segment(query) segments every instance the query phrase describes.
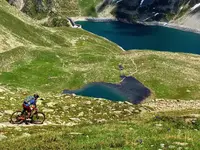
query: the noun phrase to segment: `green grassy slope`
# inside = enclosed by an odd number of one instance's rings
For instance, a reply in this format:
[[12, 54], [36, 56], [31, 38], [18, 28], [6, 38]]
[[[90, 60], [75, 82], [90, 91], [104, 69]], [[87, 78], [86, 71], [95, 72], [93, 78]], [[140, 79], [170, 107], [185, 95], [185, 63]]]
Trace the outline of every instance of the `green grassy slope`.
[[52, 28], [46, 28], [36, 23], [17, 11], [14, 7], [10, 7], [6, 2], [2, 1], [2, 5], [0, 8], [1, 29], [0, 36], [0, 52], [2, 52], [0, 56], [0, 83], [4, 85], [16, 88], [19, 87], [32, 91], [51, 92], [49, 91], [60, 92], [65, 88], [72, 89], [80, 88], [88, 83], [96, 81], [97, 82], [102, 81], [115, 83], [120, 82], [118, 64], [122, 64], [125, 68], [124, 73], [127, 75], [133, 75], [152, 90], [154, 97], [159, 98], [182, 99], [199, 99], [200, 97], [199, 91], [200, 87], [200, 78], [199, 74], [200, 70], [200, 61], [199, 56], [187, 54], [146, 51], [134, 51], [124, 52], [115, 44], [80, 29], [74, 29], [66, 27]]
[[[75, 150], [84, 149], [137, 149], [141, 150], [168, 149], [190, 149], [199, 150], [199, 135], [200, 125], [199, 110], [190, 110], [167, 112], [151, 112], [151, 110], [142, 106], [137, 106], [124, 103], [115, 103], [103, 100], [95, 100], [78, 97], [62, 96], [53, 96], [49, 95], [39, 106], [40, 110], [45, 112], [49, 125], [41, 126], [12, 126], [8, 127], [4, 126], [0, 128], [0, 134], [7, 138], [0, 140], [0, 149], [71, 149]], [[15, 92], [12, 99], [14, 106], [15, 108], [19, 103], [17, 95], [20, 94]], [[9, 115], [5, 113], [2, 119], [6, 119]], [[4, 106], [6, 106], [6, 101], [4, 101]]]
[[191, 149], [198, 150], [199, 146], [200, 114], [199, 108], [195, 109], [180, 110], [165, 112], [164, 109], [160, 112], [154, 112], [154, 109], [147, 107], [144, 105], [135, 105], [125, 102], [112, 102], [107, 100], [65, 95], [56, 95], [52, 93], [47, 94], [42, 92], [41, 96], [45, 99], [42, 101], [38, 100], [38, 109], [46, 114], [46, 125], [32, 126], [27, 125], [17, 126], [13, 126], [9, 123], [5, 124], [1, 122], [8, 122], [11, 112], [15, 110], [20, 109], [23, 98], [29, 93], [21, 89], [12, 90], [10, 89], [5, 89], [3, 93], [1, 89], [0, 108], [0, 149], [74, 149], [72, 150], [82, 149], [137, 149], [141, 150], [146, 149]]
[[155, 92], [156, 97], [162, 98], [165, 97], [172, 99], [199, 99], [200, 97], [199, 93], [200, 87], [200, 75], [199, 77], [200, 69], [199, 65], [200, 63], [200, 57], [197, 55], [178, 53], [147, 51], [135, 51], [129, 53], [125, 55], [126, 59], [130, 58], [134, 59], [137, 66], [138, 71], [134, 74], [136, 78], [141, 81]]
[[[140, 123], [136, 124], [134, 119], [134, 122], [124, 123], [113, 123], [101, 125], [80, 126], [74, 127], [53, 126], [43, 127], [31, 127], [21, 128], [20, 132], [12, 128], [5, 129], [3, 132], [8, 133], [12, 133], [15, 137], [9, 137], [9, 140], [2, 141], [0, 148], [4, 149], [8, 147], [11, 149], [15, 149], [16, 147], [19, 149], [71, 149], [75, 150], [88, 149], [123, 149], [130, 150], [134, 149], [143, 150], [168, 149], [191, 149], [198, 150], [199, 146], [198, 137], [200, 136], [198, 131], [196, 131], [193, 129], [183, 129], [179, 127], [174, 123], [166, 122], [161, 122], [157, 121], [143, 125]], [[24, 137], [23, 132], [28, 133], [29, 137]], [[156, 125], [160, 123], [164, 125], [160, 127]], [[144, 120], [143, 123], [147, 123]]]

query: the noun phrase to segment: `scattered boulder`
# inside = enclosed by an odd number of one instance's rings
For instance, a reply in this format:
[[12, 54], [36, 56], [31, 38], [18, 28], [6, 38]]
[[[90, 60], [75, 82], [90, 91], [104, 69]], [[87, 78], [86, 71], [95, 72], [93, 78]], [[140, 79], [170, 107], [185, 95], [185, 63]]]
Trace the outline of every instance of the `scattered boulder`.
[[64, 106], [63, 109], [65, 111], [69, 109], [69, 106]]
[[99, 119], [95, 121], [97, 121], [97, 123], [105, 123], [106, 121], [106, 119]]
[[175, 149], [177, 147], [173, 145], [169, 145], [168, 148], [171, 149]]
[[51, 109], [47, 109], [45, 108], [44, 107], [43, 112], [53, 112], [55, 110]]
[[75, 97], [77, 95], [74, 93], [70, 95], [74, 96], [72, 97]]
[[69, 95], [65, 95], [64, 98], [70, 98], [70, 96]]
[[119, 114], [123, 111], [112, 111], [116, 114]]
[[139, 109], [142, 113], [147, 112], [147, 109], [143, 108], [145, 107], [140, 107]]
[[2, 124], [0, 124], [0, 129], [6, 127], [6, 125]]
[[28, 133], [23, 133], [22, 136], [25, 137], [30, 137], [32, 135]]
[[73, 122], [68, 122], [68, 123], [64, 125], [69, 126], [74, 126], [78, 124]]
[[71, 104], [70, 107], [76, 107], [78, 105], [76, 104]]
[[82, 135], [84, 133], [75, 132], [71, 132], [68, 134], [73, 135]]
[[161, 148], [164, 148], [165, 146], [166, 145], [162, 143], [160, 144]]
[[132, 111], [128, 109], [124, 109], [124, 112], [132, 113]]
[[140, 111], [138, 110], [133, 111], [136, 113], [140, 113]]
[[78, 117], [80, 117], [84, 116], [84, 112], [80, 112], [78, 115]]
[[124, 102], [124, 103], [129, 105], [133, 105], [133, 104], [127, 101]]
[[17, 100], [15, 98], [11, 97], [10, 98], [11, 101]]
[[0, 93], [5, 92], [5, 90], [1, 88], [0, 89]]
[[4, 113], [10, 115], [14, 112], [11, 110], [5, 110]]
[[88, 101], [84, 102], [84, 104], [90, 105], [92, 102], [91, 101]]
[[182, 146], [187, 146], [189, 144], [185, 142], [174, 142], [173, 144], [179, 145]]
[[7, 136], [0, 134], [0, 141], [7, 138]]
[[82, 121], [78, 118], [69, 118], [70, 120], [75, 122], [79, 122]]
[[6, 98], [2, 96], [1, 98], [0, 96], [0, 100], [4, 100]]
[[156, 124], [157, 127], [162, 127], [164, 125], [160, 124]]
[[56, 103], [54, 102], [51, 102], [47, 103], [48, 108], [49, 107], [51, 107], [55, 106]]

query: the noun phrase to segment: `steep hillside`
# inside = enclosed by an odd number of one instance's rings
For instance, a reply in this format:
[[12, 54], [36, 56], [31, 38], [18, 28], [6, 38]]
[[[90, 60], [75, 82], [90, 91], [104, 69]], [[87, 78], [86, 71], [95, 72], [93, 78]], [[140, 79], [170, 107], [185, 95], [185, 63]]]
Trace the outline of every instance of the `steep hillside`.
[[200, 25], [199, 22], [200, 16], [199, 18], [200, 14], [200, 3], [197, 4], [190, 9], [189, 11], [179, 18], [175, 20], [172, 21], [172, 22], [182, 25], [196, 29], [200, 29]]
[[68, 1], [62, 0], [24, 0], [26, 1], [18, 0], [8, 0], [8, 1], [11, 5], [15, 6], [20, 10], [25, 13], [34, 18], [40, 19], [57, 14], [57, 15], [68, 16], [96, 16], [96, 12], [95, 8], [98, 3], [102, 1], [103, 0], [66, 0]]
[[[111, 18], [115, 17], [123, 21], [133, 22], [137, 21], [144, 22], [158, 21], [174, 23], [179, 25], [183, 25], [187, 27], [196, 29], [200, 29], [199, 22], [199, 14], [200, 0], [173, 0], [169, 1], [155, 0], [94, 0], [96, 1], [88, 0], [80, 0], [70, 1], [56, 0], [38, 1], [28, 0], [24, 1], [20, 0], [9, 0], [8, 2], [16, 7], [23, 12], [36, 19], [47, 19], [42, 21], [45, 22], [50, 18], [62, 18], [62, 20], [66, 20], [66, 16], [77, 17], [83, 16], [104, 17], [111, 17]], [[57, 26], [55, 24], [50, 26]], [[47, 24], [52, 24], [51, 22]]]
[[113, 12], [113, 14], [115, 14], [117, 18], [124, 18], [129, 20], [150, 21], [154, 20], [159, 21], [169, 21], [172, 19], [181, 17], [184, 14], [192, 7], [197, 4], [200, 3], [200, 1], [196, 0], [173, 0], [169, 1], [157, 0], [124, 0], [120, 1], [117, 1], [115, 5], [117, 6]]
[[120, 81], [120, 72], [118, 68], [118, 64], [122, 64], [125, 68], [124, 73], [127, 75], [133, 75], [152, 90], [154, 96], [158, 98], [165, 98], [196, 99], [200, 98], [199, 89], [200, 82], [199, 75], [199, 66], [200, 61], [198, 56], [192, 55], [152, 52], [137, 51], [131, 52], [124, 52], [115, 44], [80, 29], [73, 29], [68, 27], [52, 28], [46, 28], [34, 22], [26, 16], [19, 12], [14, 7], [10, 7], [8, 3], [4, 1], [2, 1], [0, 9], [0, 16], [2, 21], [0, 22], [1, 30], [0, 40], [1, 46], [0, 64], [1, 66], [0, 83], [4, 85], [16, 88], [19, 87], [34, 91], [51, 92], [49, 91], [60, 92], [64, 89], [77, 89], [88, 83], [102, 81], [116, 83]]

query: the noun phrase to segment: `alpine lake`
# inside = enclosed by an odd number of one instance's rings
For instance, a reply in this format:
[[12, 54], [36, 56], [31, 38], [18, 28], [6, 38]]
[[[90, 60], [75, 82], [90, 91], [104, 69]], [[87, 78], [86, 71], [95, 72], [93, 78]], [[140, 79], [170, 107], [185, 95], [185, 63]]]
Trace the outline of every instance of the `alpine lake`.
[[[103, 37], [117, 44], [125, 50], [127, 51], [136, 49], [142, 50], [146, 50], [165, 51], [174, 52], [187, 53], [200, 54], [200, 34], [191, 32], [188, 32], [171, 28], [160, 26], [147, 26], [140, 24], [128, 24], [116, 21], [106, 22], [77, 21], [76, 23], [81, 25], [83, 29], [84, 29], [95, 34]], [[70, 94], [75, 93], [75, 94], [84, 96], [108, 99], [114, 101], [129, 101], [136, 104], [140, 102], [151, 94], [150, 90], [146, 88], [143, 84], [138, 81], [133, 77], [124, 77], [124, 80], [120, 83], [116, 85], [108, 83], [91, 83], [87, 85], [81, 89], [71, 91], [69, 90], [64, 90], [63, 93]]]

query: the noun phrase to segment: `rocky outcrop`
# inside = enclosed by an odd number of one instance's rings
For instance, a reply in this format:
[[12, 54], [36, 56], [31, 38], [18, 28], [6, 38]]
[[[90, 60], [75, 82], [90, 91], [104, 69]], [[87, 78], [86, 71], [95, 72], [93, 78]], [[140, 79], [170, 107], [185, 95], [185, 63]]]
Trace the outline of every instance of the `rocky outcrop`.
[[121, 0], [123, 1], [118, 1], [115, 5], [117, 6], [116, 7], [113, 13], [114, 14], [115, 14], [117, 18], [120, 18], [125, 19], [129, 21], [135, 21], [133, 20], [142, 21], [169, 21], [173, 19], [176, 17], [178, 18], [185, 14], [190, 8], [199, 3], [200, 3], [200, 0], [170, 0], [166, 1], [160, 0]]
[[200, 22], [200, 3], [199, 3], [194, 6], [186, 13], [181, 17], [175, 20], [173, 20], [174, 23], [188, 27], [196, 29], [200, 29], [200, 25], [199, 20]]
[[23, 12], [27, 14], [32, 17], [37, 17], [35, 18], [39, 17], [41, 20], [41, 18], [46, 16], [47, 14], [52, 12], [54, 9], [54, 0], [7, 0], [9, 4], [10, 4], [14, 6]]
[[26, 0], [10, 0], [8, 1], [9, 3], [10, 4], [16, 7], [17, 9], [22, 10], [25, 4], [25, 2], [24, 1]]

